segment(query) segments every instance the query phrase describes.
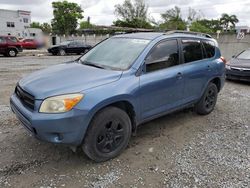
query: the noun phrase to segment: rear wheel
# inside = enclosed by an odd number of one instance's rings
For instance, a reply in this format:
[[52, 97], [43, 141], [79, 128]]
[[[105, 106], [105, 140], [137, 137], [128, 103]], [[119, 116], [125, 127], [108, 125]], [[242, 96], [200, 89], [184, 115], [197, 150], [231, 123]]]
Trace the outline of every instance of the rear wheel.
[[14, 49], [9, 49], [7, 52], [7, 56], [12, 57], [16, 57], [17, 53], [18, 52]]
[[129, 117], [126, 112], [118, 108], [114, 107], [107, 107], [99, 112], [94, 118], [88, 130], [82, 147], [86, 155], [91, 159], [97, 162], [100, 162], [108, 160], [117, 156], [125, 149], [128, 144], [131, 134], [131, 122]]
[[218, 91], [217, 86], [213, 83], [209, 83], [202, 97], [198, 103], [197, 102], [195, 109], [196, 107], [196, 112], [199, 114], [204, 115], [208, 114], [212, 112], [216, 104], [217, 100]]

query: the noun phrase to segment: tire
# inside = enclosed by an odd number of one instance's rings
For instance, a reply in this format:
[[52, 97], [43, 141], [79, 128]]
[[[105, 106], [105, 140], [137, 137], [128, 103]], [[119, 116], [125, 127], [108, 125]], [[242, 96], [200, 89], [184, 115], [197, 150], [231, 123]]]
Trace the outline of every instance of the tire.
[[64, 49], [60, 49], [58, 53], [58, 55], [62, 56], [66, 55], [66, 53]]
[[88, 157], [96, 162], [101, 162], [106, 161], [113, 158], [117, 156], [128, 146], [129, 140], [131, 136], [131, 132], [132, 128], [130, 119], [126, 112], [118, 108], [114, 107], [107, 107], [96, 114], [91, 123], [87, 132], [83, 143], [82, 148], [84, 152]]
[[14, 49], [9, 49], [7, 52], [7, 56], [10, 57], [16, 57], [17, 55], [17, 51]]
[[57, 55], [54, 51], [52, 54], [53, 55], [55, 55], [53, 56]]
[[195, 108], [197, 113], [201, 115], [206, 115], [212, 112], [213, 111], [217, 101], [218, 90], [216, 85], [213, 83], [209, 83], [203, 95], [200, 100], [196, 105]]

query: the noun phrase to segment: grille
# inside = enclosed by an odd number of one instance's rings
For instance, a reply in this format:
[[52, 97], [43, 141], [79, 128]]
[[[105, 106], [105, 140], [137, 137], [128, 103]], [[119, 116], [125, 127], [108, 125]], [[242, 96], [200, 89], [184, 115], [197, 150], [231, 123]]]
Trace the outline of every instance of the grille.
[[26, 106], [31, 109], [34, 110], [34, 102], [35, 104], [34, 96], [31, 95], [25, 91], [19, 86], [16, 86], [15, 91], [15, 92], [17, 96], [20, 100], [24, 106]]
[[231, 70], [235, 71], [244, 72], [250, 72], [250, 69], [242, 68], [235, 68], [231, 67]]

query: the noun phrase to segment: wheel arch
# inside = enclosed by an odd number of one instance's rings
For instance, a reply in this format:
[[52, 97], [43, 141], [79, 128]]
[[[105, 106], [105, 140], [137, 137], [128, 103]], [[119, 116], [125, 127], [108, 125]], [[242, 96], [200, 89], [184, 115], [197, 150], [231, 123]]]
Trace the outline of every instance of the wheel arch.
[[212, 79], [208, 82], [210, 83], [210, 82], [215, 84], [217, 86], [218, 92], [221, 90], [222, 82], [221, 84], [221, 79], [218, 77], [216, 77]]
[[119, 108], [127, 113], [131, 121], [132, 126], [132, 130], [133, 132], [136, 128], [137, 123], [136, 118], [136, 111], [135, 106], [132, 101], [131, 101], [127, 99], [115, 99], [117, 100], [105, 101], [101, 102], [101, 104], [96, 105], [92, 111], [90, 121], [91, 122], [95, 115], [102, 110], [108, 107], [113, 106]]

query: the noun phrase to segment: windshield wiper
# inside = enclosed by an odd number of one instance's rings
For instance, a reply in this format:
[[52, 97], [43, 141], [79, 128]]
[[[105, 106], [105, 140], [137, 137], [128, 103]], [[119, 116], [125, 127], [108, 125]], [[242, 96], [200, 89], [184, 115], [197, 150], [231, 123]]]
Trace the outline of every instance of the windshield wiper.
[[86, 61], [82, 61], [81, 58], [79, 61], [84, 65], [92, 66], [98, 68], [105, 69], [105, 67], [91, 62]]

